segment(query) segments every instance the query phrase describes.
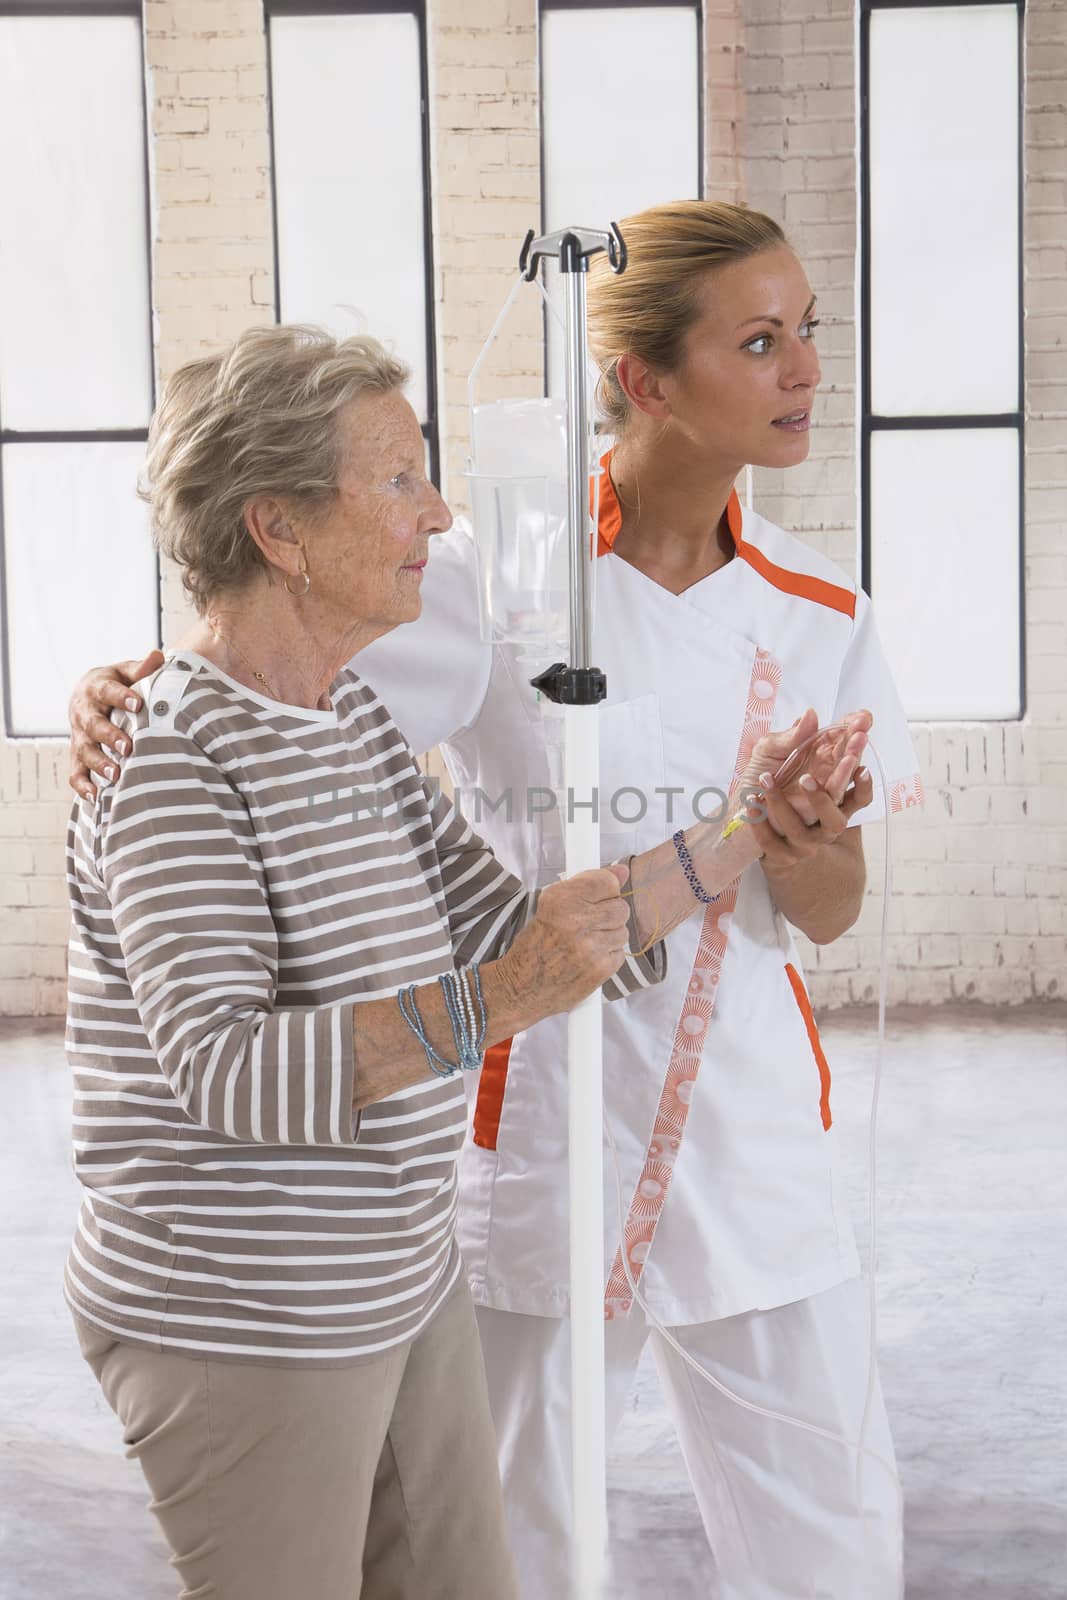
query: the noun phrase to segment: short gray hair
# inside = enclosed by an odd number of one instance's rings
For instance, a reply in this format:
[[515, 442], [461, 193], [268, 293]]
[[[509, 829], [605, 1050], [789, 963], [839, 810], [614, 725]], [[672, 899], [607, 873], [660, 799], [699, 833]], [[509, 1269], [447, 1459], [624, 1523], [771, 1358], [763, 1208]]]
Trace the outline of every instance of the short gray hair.
[[219, 593], [241, 587], [267, 565], [244, 523], [244, 509], [250, 500], [264, 495], [287, 501], [312, 518], [323, 513], [336, 494], [341, 461], [336, 416], [349, 403], [364, 394], [385, 394], [404, 387], [410, 371], [375, 339], [363, 335], [338, 341], [323, 329], [298, 324], [249, 329], [220, 353], [185, 363], [171, 378], [151, 423], [142, 496], [150, 505], [156, 547], [180, 566], [185, 590], [201, 615]]

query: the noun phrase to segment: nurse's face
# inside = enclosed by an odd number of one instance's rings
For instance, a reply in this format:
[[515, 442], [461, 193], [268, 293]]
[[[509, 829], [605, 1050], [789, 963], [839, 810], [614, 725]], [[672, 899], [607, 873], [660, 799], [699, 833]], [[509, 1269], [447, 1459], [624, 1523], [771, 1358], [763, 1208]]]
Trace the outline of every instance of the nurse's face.
[[670, 420], [696, 448], [718, 457], [733, 470], [747, 465], [786, 467], [803, 461], [808, 453], [812, 406], [821, 371], [814, 343], [815, 299], [803, 269], [792, 250], [783, 246], [709, 272], [702, 296], [702, 311], [687, 335], [679, 368], [660, 379], [662, 392], [670, 404]]

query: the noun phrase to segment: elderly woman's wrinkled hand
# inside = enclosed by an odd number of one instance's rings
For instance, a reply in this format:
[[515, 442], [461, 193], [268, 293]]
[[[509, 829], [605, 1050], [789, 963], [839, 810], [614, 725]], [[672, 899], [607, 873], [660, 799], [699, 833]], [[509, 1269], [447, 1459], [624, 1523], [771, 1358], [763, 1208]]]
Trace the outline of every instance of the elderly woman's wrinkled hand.
[[621, 892], [629, 872], [624, 865], [583, 872], [546, 888], [539, 896], [536, 914], [501, 960], [512, 993], [540, 1017], [570, 1010], [614, 974], [622, 964], [628, 949], [629, 902]]
[[130, 687], [163, 665], [162, 651], [153, 650], [144, 658], [92, 669], [80, 679], [71, 696], [68, 712], [71, 729], [69, 786], [90, 803], [95, 801], [95, 789], [90, 776], [94, 771], [109, 782], [118, 777], [118, 763], [130, 750], [130, 739], [109, 717], [111, 709], [140, 710], [142, 700]]

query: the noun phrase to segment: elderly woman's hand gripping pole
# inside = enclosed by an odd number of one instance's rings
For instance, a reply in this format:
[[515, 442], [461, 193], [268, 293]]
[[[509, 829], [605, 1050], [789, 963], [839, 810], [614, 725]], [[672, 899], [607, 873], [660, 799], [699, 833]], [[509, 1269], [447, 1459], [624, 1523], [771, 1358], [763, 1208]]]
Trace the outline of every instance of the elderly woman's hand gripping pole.
[[[544, 889], [538, 897], [535, 915], [500, 958], [482, 965], [481, 977], [488, 1020], [486, 1047], [514, 1036], [547, 1016], [570, 1010], [615, 974], [627, 955], [630, 912], [620, 889], [628, 874], [622, 865], [582, 873]], [[394, 999], [363, 1002], [354, 1012], [357, 1110], [426, 1078], [426, 1055], [398, 1009]], [[418, 1006], [432, 1043], [444, 1054], [453, 1046], [450, 1021], [441, 989], [435, 982], [417, 988]]]

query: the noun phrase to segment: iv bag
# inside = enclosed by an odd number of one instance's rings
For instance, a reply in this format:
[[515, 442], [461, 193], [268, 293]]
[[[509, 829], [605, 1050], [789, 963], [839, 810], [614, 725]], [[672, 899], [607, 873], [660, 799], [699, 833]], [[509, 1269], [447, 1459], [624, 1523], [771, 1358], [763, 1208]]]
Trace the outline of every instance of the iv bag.
[[567, 455], [564, 402], [550, 398], [500, 400], [471, 407], [472, 457], [468, 479], [474, 540], [477, 554], [483, 640], [530, 646], [542, 653], [566, 649], [569, 624], [569, 556], [567, 538]]

